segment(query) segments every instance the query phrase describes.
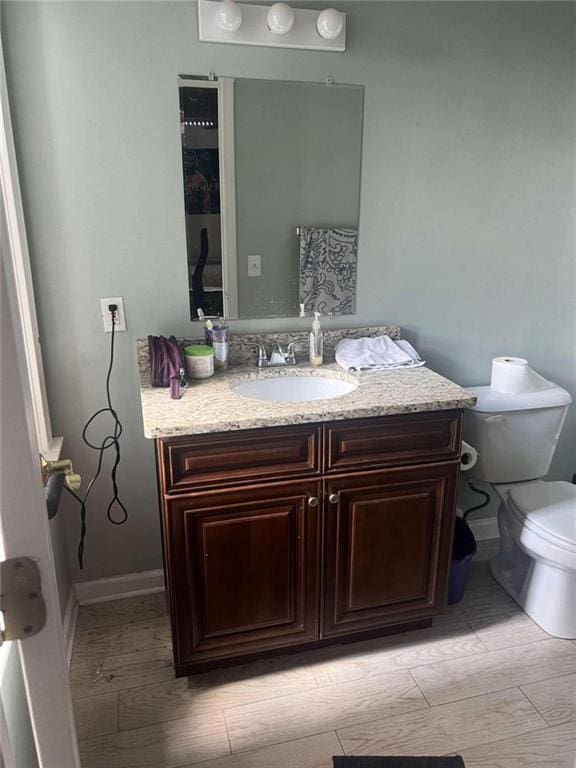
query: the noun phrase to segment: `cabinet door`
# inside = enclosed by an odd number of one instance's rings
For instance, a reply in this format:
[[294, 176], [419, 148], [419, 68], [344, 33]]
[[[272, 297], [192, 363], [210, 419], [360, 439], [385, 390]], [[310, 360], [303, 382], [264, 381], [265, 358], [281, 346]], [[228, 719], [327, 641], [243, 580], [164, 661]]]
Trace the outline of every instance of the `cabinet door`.
[[444, 605], [455, 511], [455, 494], [458, 464], [453, 462], [404, 469], [348, 475], [325, 481], [325, 575], [322, 636], [329, 636], [381, 627], [386, 625], [429, 617]]
[[297, 481], [292, 483], [273, 483], [236, 490], [199, 493], [165, 501], [164, 512], [165, 549], [177, 673], [181, 674], [203, 661], [244, 655], [263, 650], [309, 642], [318, 637], [319, 497], [320, 485], [319, 481]]

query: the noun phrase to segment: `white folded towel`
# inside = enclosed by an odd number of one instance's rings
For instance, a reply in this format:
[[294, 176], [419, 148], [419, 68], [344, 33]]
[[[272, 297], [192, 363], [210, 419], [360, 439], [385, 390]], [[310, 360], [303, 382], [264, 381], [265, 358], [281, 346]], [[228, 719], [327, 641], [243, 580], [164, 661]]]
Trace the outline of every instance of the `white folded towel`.
[[387, 370], [401, 368], [421, 367], [425, 364], [416, 351], [406, 340], [393, 341], [389, 336], [379, 336], [374, 338], [344, 339], [339, 342], [335, 351], [336, 362], [342, 367], [348, 370]]

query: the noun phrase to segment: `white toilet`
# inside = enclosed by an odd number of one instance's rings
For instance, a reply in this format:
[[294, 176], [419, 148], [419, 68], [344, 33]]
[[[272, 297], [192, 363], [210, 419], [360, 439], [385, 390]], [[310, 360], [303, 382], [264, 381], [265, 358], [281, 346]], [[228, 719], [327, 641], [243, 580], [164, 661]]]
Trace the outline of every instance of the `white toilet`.
[[471, 388], [478, 398], [477, 405], [465, 414], [464, 439], [478, 450], [478, 462], [468, 473], [472, 478], [490, 483], [501, 500], [498, 517], [501, 540], [500, 553], [491, 563], [491, 571], [497, 581], [535, 622], [551, 635], [563, 638], [576, 638], [576, 484], [541, 480], [548, 472], [571, 399], [569, 392], [539, 377], [538, 391], [516, 394], [497, 392], [490, 386]]

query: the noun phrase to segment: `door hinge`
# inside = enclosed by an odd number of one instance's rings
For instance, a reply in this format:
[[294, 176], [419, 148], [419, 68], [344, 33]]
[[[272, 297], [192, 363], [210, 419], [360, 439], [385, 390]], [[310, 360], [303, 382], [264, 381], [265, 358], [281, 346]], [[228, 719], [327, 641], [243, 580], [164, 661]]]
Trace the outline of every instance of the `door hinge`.
[[19, 557], [5, 560], [0, 563], [0, 611], [2, 615], [3, 625], [0, 629], [0, 645], [5, 641], [25, 639], [41, 631], [46, 623], [46, 605], [41, 590], [41, 580], [40, 571], [37, 564], [33, 559], [26, 557]]

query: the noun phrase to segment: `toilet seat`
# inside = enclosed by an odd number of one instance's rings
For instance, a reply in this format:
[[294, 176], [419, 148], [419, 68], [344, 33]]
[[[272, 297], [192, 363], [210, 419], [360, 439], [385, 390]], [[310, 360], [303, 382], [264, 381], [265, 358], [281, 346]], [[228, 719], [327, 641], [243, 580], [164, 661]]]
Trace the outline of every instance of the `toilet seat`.
[[521, 523], [532, 532], [558, 547], [576, 555], [576, 485], [563, 481], [552, 482], [538, 481], [516, 484], [508, 489], [508, 501], [512, 511], [522, 518]]

